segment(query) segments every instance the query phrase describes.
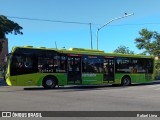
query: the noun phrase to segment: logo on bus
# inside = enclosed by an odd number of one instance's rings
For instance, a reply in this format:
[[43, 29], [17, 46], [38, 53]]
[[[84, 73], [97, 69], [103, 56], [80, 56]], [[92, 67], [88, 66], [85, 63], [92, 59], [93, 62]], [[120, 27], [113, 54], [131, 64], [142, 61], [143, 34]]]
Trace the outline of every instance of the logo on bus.
[[84, 77], [96, 77], [96, 74], [92, 73], [85, 73], [81, 75]]

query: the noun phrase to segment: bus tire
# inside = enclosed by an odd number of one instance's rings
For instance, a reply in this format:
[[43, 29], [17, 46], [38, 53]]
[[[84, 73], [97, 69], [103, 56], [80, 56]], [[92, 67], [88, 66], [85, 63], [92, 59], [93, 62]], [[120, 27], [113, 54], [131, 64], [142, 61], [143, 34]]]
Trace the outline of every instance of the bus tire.
[[49, 76], [50, 77], [45, 77], [43, 81], [43, 87], [46, 89], [52, 89], [56, 87], [57, 83], [57, 79], [55, 77]]
[[128, 76], [124, 76], [121, 81], [121, 85], [124, 86], [130, 86], [131, 84], [131, 78]]

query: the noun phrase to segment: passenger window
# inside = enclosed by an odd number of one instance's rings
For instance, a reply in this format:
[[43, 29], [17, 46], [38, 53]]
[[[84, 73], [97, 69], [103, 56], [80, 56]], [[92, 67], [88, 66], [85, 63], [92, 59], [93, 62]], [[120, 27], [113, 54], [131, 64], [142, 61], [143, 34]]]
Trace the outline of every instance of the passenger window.
[[83, 57], [82, 66], [82, 72], [93, 73], [102, 73], [103, 71], [103, 63], [102, 59], [103, 61], [102, 57], [98, 56], [85, 56]]
[[37, 70], [35, 66], [37, 66], [33, 63], [35, 62], [32, 56], [26, 55], [19, 56], [21, 55], [16, 55], [12, 57], [11, 66], [11, 75], [17, 75], [26, 74], [33, 73], [37, 72]]

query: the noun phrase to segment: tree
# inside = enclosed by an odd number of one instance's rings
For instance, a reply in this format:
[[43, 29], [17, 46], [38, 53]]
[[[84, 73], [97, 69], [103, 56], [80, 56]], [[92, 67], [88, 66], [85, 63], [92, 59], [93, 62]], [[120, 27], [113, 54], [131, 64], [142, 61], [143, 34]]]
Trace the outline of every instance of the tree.
[[122, 45], [120, 46], [115, 50], [114, 49], [114, 53], [118, 53], [129, 54], [134, 54], [134, 51], [130, 51], [128, 47]]
[[6, 16], [0, 15], [0, 52], [1, 52], [3, 47], [3, 43], [6, 37], [6, 34], [13, 33], [16, 35], [19, 34], [24, 34], [20, 31], [23, 29], [21, 26], [18, 26], [20, 25], [8, 19]]
[[[159, 59], [160, 57], [160, 34], [158, 32], [154, 31], [150, 31], [146, 29], [143, 29], [139, 32], [140, 36], [140, 37], [135, 39], [135, 43], [138, 45], [136, 45], [138, 49], [144, 49], [144, 53], [148, 53], [146, 54], [157, 56]], [[156, 71], [155, 69], [156, 73], [155, 74], [156, 78], [159, 78], [160, 64], [160, 59], [156, 60], [155, 61], [155, 65]]]
[[146, 50], [143, 52], [146, 53], [150, 55], [159, 56], [160, 56], [159, 51], [160, 53], [160, 34], [158, 32], [154, 31], [148, 31], [147, 29], [143, 29], [139, 32], [140, 36], [140, 37], [135, 39], [135, 41], [137, 48], [142, 50], [142, 49]]

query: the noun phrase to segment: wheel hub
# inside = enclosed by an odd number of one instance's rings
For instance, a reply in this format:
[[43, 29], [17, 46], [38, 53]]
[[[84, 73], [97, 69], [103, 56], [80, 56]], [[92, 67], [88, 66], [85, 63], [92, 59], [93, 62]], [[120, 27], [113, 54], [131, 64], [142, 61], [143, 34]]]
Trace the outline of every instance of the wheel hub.
[[46, 83], [47, 86], [51, 86], [53, 83], [53, 81], [51, 80], [47, 80]]

